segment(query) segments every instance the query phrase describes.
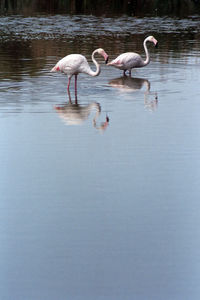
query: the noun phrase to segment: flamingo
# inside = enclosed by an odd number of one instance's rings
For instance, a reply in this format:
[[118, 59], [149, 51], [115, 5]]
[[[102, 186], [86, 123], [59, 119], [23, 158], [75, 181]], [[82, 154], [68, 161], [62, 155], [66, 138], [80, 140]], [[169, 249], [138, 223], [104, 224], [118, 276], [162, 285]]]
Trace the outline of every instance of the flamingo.
[[155, 46], [159, 45], [158, 44], [157, 40], [152, 36], [148, 36], [144, 41], [143, 44], [146, 56], [146, 58], [144, 61], [142, 58], [139, 54], [132, 52], [127, 52], [120, 55], [109, 63], [107, 64], [109, 65], [124, 71], [124, 77], [127, 70], [129, 71], [129, 75], [131, 76], [131, 70], [132, 68], [136, 68], [143, 67], [149, 64], [150, 60], [150, 58], [148, 50], [146, 44], [148, 41], [154, 43]]
[[96, 60], [95, 61], [94, 55], [97, 53], [104, 57], [106, 64], [108, 61], [108, 56], [106, 52], [101, 48], [97, 48], [99, 49], [94, 50], [92, 54], [92, 60], [96, 67], [96, 71], [93, 71], [90, 67], [85, 56], [84, 56], [80, 54], [71, 54], [66, 56], [57, 62], [57, 63], [51, 70], [51, 72], [55, 72], [60, 71], [68, 75], [68, 84], [67, 89], [69, 93], [70, 82], [73, 75], [75, 75], [75, 93], [77, 90], [77, 77], [79, 73], [83, 73], [87, 74], [91, 76], [97, 76], [100, 74], [101, 70], [100, 66]]

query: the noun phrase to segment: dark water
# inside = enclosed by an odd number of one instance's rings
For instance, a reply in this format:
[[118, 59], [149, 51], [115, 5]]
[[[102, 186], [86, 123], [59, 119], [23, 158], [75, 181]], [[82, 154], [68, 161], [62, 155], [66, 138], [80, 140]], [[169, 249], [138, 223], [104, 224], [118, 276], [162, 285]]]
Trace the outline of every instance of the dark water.
[[[0, 18], [0, 218], [0, 298], [4, 300], [61, 300], [65, 299], [168, 300], [198, 300], [200, 296], [200, 261], [199, 257], [200, 237], [200, 158], [200, 115], [200, 18], [195, 16], [184, 19], [158, 18], [134, 18], [123, 16], [119, 18], [110, 18], [83, 16], [42, 15], [37, 17], [7, 16]], [[136, 51], [144, 55], [142, 43], [145, 37], [151, 34], [160, 42], [157, 50], [150, 44], [151, 62], [147, 67], [134, 71], [131, 78], [123, 78], [121, 72], [102, 63], [102, 71], [99, 77], [79, 76], [77, 104], [75, 100], [73, 78], [71, 88], [71, 105], [66, 91], [67, 79], [64, 75], [49, 72], [59, 58], [71, 53], [85, 54], [92, 68], [91, 53], [95, 48], [102, 47], [113, 58], [125, 51]]]

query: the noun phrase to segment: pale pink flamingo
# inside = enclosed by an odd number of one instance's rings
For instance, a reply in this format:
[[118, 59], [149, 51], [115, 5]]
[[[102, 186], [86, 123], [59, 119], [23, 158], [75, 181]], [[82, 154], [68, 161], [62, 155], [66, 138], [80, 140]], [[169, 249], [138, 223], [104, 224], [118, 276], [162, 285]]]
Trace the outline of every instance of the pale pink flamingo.
[[106, 64], [108, 61], [108, 56], [106, 52], [101, 48], [97, 48], [99, 49], [94, 50], [92, 54], [92, 60], [96, 67], [96, 71], [93, 71], [90, 67], [85, 56], [78, 54], [71, 54], [66, 56], [57, 62], [57, 63], [51, 70], [51, 72], [55, 72], [60, 71], [67, 75], [68, 75], [68, 84], [67, 89], [69, 92], [70, 83], [72, 76], [75, 75], [75, 93], [77, 90], [77, 76], [79, 73], [83, 73], [87, 74], [91, 76], [98, 76], [100, 73], [101, 69], [99, 63], [95, 60], [94, 55], [97, 53], [104, 57]]
[[146, 44], [148, 41], [154, 43], [154, 44], [156, 47], [158, 43], [156, 39], [152, 36], [148, 36], [144, 41], [143, 44], [146, 56], [146, 58], [144, 61], [142, 58], [139, 54], [132, 52], [127, 52], [120, 55], [109, 63], [107, 64], [109, 65], [124, 71], [124, 76], [127, 69], [129, 72], [130, 77], [131, 75], [131, 69], [134, 68], [138, 68], [143, 67], [149, 64], [150, 60], [150, 58], [148, 50]]

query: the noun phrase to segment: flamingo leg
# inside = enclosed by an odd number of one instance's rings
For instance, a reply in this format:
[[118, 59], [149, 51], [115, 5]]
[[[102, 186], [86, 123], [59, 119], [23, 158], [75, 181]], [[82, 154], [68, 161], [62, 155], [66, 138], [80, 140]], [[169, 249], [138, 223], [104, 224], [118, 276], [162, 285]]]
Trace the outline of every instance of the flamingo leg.
[[70, 83], [71, 79], [71, 77], [68, 78], [68, 82], [67, 91], [69, 92]]
[[71, 105], [72, 102], [71, 97], [69, 89], [68, 91], [69, 102]]
[[77, 101], [77, 74], [75, 74], [75, 98]]
[[77, 75], [75, 75], [75, 91], [77, 91]]

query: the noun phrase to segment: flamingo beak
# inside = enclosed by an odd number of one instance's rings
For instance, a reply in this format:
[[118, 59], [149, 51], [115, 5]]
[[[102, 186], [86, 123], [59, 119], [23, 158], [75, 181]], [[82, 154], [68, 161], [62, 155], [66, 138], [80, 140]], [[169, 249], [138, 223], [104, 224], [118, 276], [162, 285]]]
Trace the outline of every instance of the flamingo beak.
[[106, 64], [108, 63], [109, 56], [108, 55], [105, 51], [102, 51], [101, 55], [103, 56]]
[[155, 38], [153, 41], [156, 48], [158, 47], [158, 42]]
[[108, 62], [109, 56], [108, 55], [103, 49], [97, 49], [100, 51], [98, 53], [104, 58], [106, 65]]

